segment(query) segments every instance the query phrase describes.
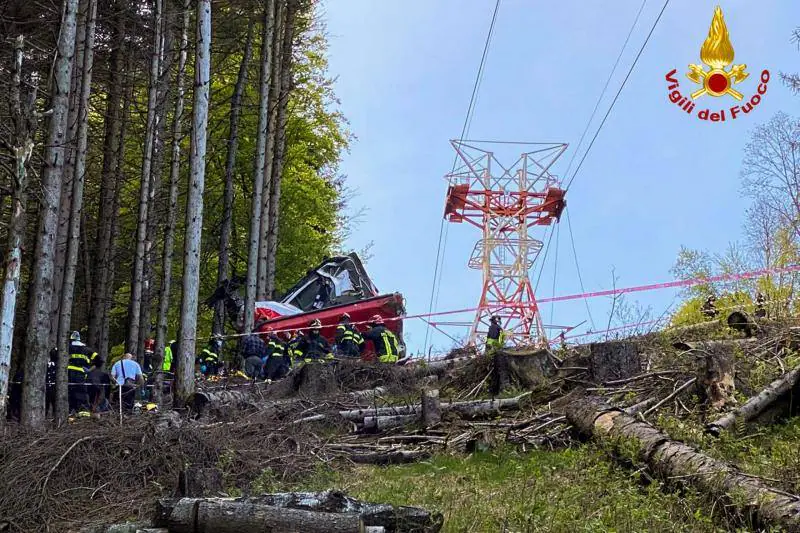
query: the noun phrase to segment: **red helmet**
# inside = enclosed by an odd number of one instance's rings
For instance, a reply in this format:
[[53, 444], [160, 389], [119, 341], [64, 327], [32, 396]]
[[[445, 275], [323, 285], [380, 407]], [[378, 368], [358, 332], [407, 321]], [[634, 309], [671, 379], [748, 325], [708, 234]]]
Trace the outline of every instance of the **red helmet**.
[[310, 324], [310, 328], [313, 329], [321, 328], [322, 326], [321, 321], [318, 319], [314, 319]]
[[384, 324], [384, 320], [382, 316], [381, 316], [377, 314], [370, 319], [370, 324], [382, 325]]

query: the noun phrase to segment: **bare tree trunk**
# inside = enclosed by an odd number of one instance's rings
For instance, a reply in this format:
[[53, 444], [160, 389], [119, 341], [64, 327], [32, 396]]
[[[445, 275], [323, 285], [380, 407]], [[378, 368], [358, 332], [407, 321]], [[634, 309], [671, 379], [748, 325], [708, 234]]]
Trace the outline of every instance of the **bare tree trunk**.
[[[169, 76], [172, 65], [172, 54], [166, 54], [162, 53], [157, 94], [158, 98], [156, 109], [150, 192], [149, 195], [148, 224], [144, 263], [144, 277], [142, 291], [138, 345], [142, 348], [151, 331], [152, 295], [156, 292], [154, 288], [156, 254], [155, 250], [156, 236], [161, 214], [156, 208], [161, 204], [160, 192], [161, 188], [164, 153], [164, 141], [166, 125], [166, 113], [170, 96], [170, 89]], [[173, 43], [173, 32], [165, 14], [162, 18], [162, 50], [171, 50]]]
[[33, 105], [35, 101], [36, 88], [30, 92], [25, 105], [22, 101], [22, 64], [24, 39], [21, 34], [15, 39], [10, 104], [12, 126], [14, 127], [14, 137], [13, 155], [15, 162], [15, 174], [11, 184], [13, 193], [11, 215], [8, 231], [8, 246], [5, 259], [5, 276], [3, 284], [2, 305], [0, 309], [0, 425], [4, 424], [6, 417], [6, 405], [18, 290], [22, 257], [21, 245], [25, 230], [25, 209], [27, 198], [27, 164], [32, 155], [34, 147], [33, 137], [36, 127]]
[[275, 272], [279, 226], [279, 212], [281, 192], [281, 184], [285, 160], [287, 111], [289, 97], [292, 87], [292, 47], [296, 14], [299, 6], [297, 0], [289, 0], [286, 9], [286, 19], [282, 46], [283, 50], [281, 63], [281, 89], [278, 104], [275, 158], [273, 163], [268, 217], [269, 225], [267, 249], [266, 290], [266, 295], [272, 295], [275, 288]]
[[281, 88], [281, 72], [283, 53], [283, 43], [286, 9], [286, 2], [282, 0], [276, 0], [276, 29], [273, 36], [272, 45], [272, 64], [268, 104], [269, 114], [265, 157], [261, 214], [259, 236], [257, 296], [260, 300], [270, 299], [272, 294], [267, 292], [268, 244], [270, 194], [272, 183], [272, 172], [275, 154], [275, 140], [277, 132], [277, 124], [278, 104]]
[[[49, 125], [45, 153], [45, 165], [42, 175], [42, 188], [41, 211], [35, 254], [35, 259], [30, 286], [29, 319], [26, 341], [26, 352], [21, 417], [21, 422], [27, 427], [42, 427], [45, 417], [45, 396], [44, 383], [50, 346], [49, 341], [54, 253], [59, 211], [60, 191], [64, 158], [64, 146], [67, 124], [70, 79], [75, 43], [77, 0], [65, 0], [63, 17], [58, 42], [58, 53], [55, 63], [51, 102], [52, 114]], [[65, 358], [59, 357], [59, 370], [66, 374]]]
[[[167, 341], [168, 314], [171, 296], [175, 230], [177, 221], [177, 206], [181, 156], [180, 146], [182, 135], [182, 125], [184, 102], [184, 78], [186, 67], [188, 44], [188, 35], [190, 19], [190, 0], [184, 0], [180, 48], [178, 62], [178, 71], [176, 77], [176, 90], [175, 107], [173, 117], [169, 199], [162, 257], [162, 266], [163, 270], [160, 290], [156, 337], [153, 359], [153, 368], [157, 371], [162, 369], [164, 349]], [[163, 375], [156, 371], [156, 384], [154, 390], [156, 402], [160, 402], [163, 380]]]
[[258, 131], [254, 169], [252, 208], [250, 223], [244, 318], [244, 332], [252, 332], [254, 321], [254, 307], [257, 295], [258, 260], [260, 237], [259, 232], [261, 225], [263, 184], [264, 178], [265, 155], [269, 113], [268, 104], [272, 54], [272, 35], [274, 31], [275, 15], [275, 4], [269, 0], [266, 4], [262, 34], [262, 39], [260, 59], [261, 64]]
[[[61, 300], [58, 327], [58, 353], [68, 354], [68, 339], [72, 313], [75, 280], [80, 242], [80, 227], [85, 179], [87, 146], [88, 142], [88, 109], [91, 86], [97, 0], [89, 0], [85, 29], [86, 33], [84, 41], [85, 45], [83, 56], [82, 79], [80, 83], [81, 91], [78, 101], [79, 106], [77, 136], [77, 146], [72, 183], [71, 205], [65, 268], [61, 294]], [[66, 421], [68, 414], [68, 389], [66, 380], [57, 381], [56, 400], [56, 419], [59, 423]]]
[[[116, 185], [120, 158], [120, 146], [124, 113], [122, 107], [124, 88], [124, 56], [123, 45], [126, 34], [125, 16], [119, 11], [116, 17], [116, 23], [112, 36], [111, 42], [114, 47], [110, 54], [110, 62], [111, 78], [106, 108], [106, 121], [97, 231], [95, 241], [95, 271], [91, 302], [89, 306], [89, 326], [88, 337], [90, 345], [100, 350], [102, 322], [104, 312], [105, 300], [108, 296], [109, 286], [108, 277], [111, 259], [112, 220], [117, 217], [114, 209]], [[120, 11], [119, 1], [114, 8]]]
[[[230, 127], [225, 176], [225, 185], [223, 199], [223, 215], [219, 245], [219, 254], [217, 284], [221, 284], [229, 276], [229, 252], [231, 235], [233, 211], [233, 183], [238, 145], [238, 129], [242, 98], [247, 81], [247, 75], [252, 54], [253, 28], [252, 18], [248, 26], [245, 47], [239, 69], [237, 80], [231, 102]], [[216, 307], [212, 331], [216, 334], [222, 334], [224, 330], [224, 321], [225, 313], [224, 302], [220, 301]]]
[[155, 132], [155, 121], [159, 75], [159, 71], [163, 53], [163, 44], [161, 35], [162, 25], [161, 20], [163, 12], [163, 0], [155, 0], [154, 21], [154, 33], [153, 49], [150, 64], [147, 117], [140, 191], [135, 253], [131, 283], [131, 292], [130, 311], [128, 319], [128, 333], [126, 343], [127, 352], [138, 354], [140, 348], [138, 344], [140, 321], [141, 302], [146, 246], [146, 237], [148, 222], [149, 193], [150, 189], [153, 148]]
[[195, 68], [195, 79], [193, 103], [193, 126], [191, 139], [189, 188], [187, 197], [186, 226], [184, 253], [184, 268], [180, 322], [180, 331], [178, 369], [175, 378], [175, 391], [177, 403], [180, 405], [194, 393], [194, 366], [199, 286], [199, 270], [203, 215], [203, 201], [210, 79], [211, 0], [197, 0], [197, 22]]
[[79, 119], [83, 61], [86, 33], [86, 23], [88, 11], [88, 0], [79, 0], [73, 63], [73, 69], [71, 74], [69, 108], [67, 127], [67, 137], [65, 141], [65, 159], [61, 189], [60, 209], [56, 242], [54, 274], [53, 281], [54, 285], [53, 300], [51, 304], [52, 324], [50, 335], [50, 346], [58, 346], [58, 328], [59, 316], [66, 261], [67, 247], [73, 189], [72, 182], [74, 174], [77, 146], [77, 135]]

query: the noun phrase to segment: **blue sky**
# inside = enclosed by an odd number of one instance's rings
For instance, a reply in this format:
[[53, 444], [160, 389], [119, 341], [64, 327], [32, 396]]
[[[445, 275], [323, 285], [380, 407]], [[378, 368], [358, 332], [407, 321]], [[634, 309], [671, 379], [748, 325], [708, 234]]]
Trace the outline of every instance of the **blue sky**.
[[[720, 252], [738, 237], [748, 201], [740, 195], [739, 164], [751, 129], [780, 110], [798, 115], [800, 101], [778, 80], [778, 72], [800, 72], [800, 53], [790, 41], [791, 30], [800, 24], [800, 4], [795, 0], [756, 2], [741, 0], [672, 0], [567, 196], [577, 252], [586, 290], [610, 289], [614, 268], [618, 287], [666, 281], [681, 245]], [[427, 312], [446, 187], [445, 176], [455, 157], [448, 139], [459, 137], [495, 0], [325, 0], [321, 11], [328, 27], [330, 68], [343, 111], [356, 138], [341, 167], [358, 194], [352, 205], [369, 209], [347, 245], [356, 250], [374, 241], [368, 269], [380, 290], [403, 292], [409, 313]], [[567, 142], [571, 146], [554, 169], [557, 176], [564, 172], [642, 0], [536, 2], [532, 0], [502, 0], [469, 137], [475, 139]], [[690, 93], [692, 84], [685, 77], [688, 63], [700, 63], [699, 54], [716, 4], [722, 5], [738, 63], [746, 63], [751, 77], [737, 87], [747, 95], [755, 94], [759, 73], [766, 68], [772, 75], [767, 94], [751, 114], [725, 123], [703, 122], [678, 110], [667, 98], [665, 74], [677, 67], [682, 91]], [[479, 299], [481, 275], [465, 266], [480, 232], [467, 224], [449, 225], [442, 282], [436, 310], [473, 307]], [[547, 256], [537, 297], [580, 292], [565, 218]], [[662, 0], [648, 0], [588, 137], [592, 136], [663, 4]], [[544, 322], [575, 325], [588, 317], [581, 301], [542, 307]], [[675, 300], [674, 290], [638, 294], [637, 300], [659, 314]], [[406, 341], [414, 354], [422, 349], [426, 327], [417, 319], [406, 323]], [[598, 329], [604, 328], [610, 305], [608, 298], [589, 301]], [[735, 103], [730, 97], [702, 98], [697, 107], [728, 108]], [[445, 336], [433, 334], [433, 352], [445, 350], [453, 343]], [[464, 329], [451, 331], [456, 337], [467, 334]]]

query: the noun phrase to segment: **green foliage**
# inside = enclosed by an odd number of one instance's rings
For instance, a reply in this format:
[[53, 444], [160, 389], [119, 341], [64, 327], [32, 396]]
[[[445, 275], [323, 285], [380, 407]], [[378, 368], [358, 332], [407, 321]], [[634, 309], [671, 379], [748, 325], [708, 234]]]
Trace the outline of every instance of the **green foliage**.
[[665, 492], [659, 483], [641, 484], [639, 475], [610, 463], [605, 453], [593, 446], [555, 452], [535, 451], [525, 454], [508, 449], [466, 457], [440, 456], [419, 464], [388, 467], [360, 467], [351, 472], [331, 473], [319, 479], [310, 479], [300, 488], [315, 490], [331, 488], [331, 474], [338, 488], [365, 500], [403, 505], [416, 505], [445, 513], [444, 533], [499, 531], [515, 532], [636, 531], [694, 531], [723, 531], [704, 510], [709, 508], [701, 497], [689, 490], [681, 494]]

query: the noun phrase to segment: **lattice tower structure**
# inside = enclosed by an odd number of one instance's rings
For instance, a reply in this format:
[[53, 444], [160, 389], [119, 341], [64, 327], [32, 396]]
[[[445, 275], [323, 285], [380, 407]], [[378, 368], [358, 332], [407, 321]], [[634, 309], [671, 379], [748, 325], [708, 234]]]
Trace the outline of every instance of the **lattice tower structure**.
[[543, 247], [543, 242], [533, 237], [545, 226], [558, 222], [565, 206], [565, 191], [559, 187], [559, 181], [550, 169], [567, 148], [565, 143], [523, 143], [529, 151], [524, 151], [511, 166], [504, 166], [495, 156], [494, 151], [482, 148], [496, 143], [451, 140], [457, 155], [455, 169], [444, 177], [449, 181], [444, 219], [454, 223], [468, 222], [482, 231], [482, 237], [475, 245], [468, 266], [482, 271], [482, 289], [477, 312], [471, 328], [469, 341], [472, 346], [484, 343], [492, 315], [498, 316], [506, 335], [506, 344], [515, 346], [547, 343], [547, 335], [540, 313], [529, 274]]

